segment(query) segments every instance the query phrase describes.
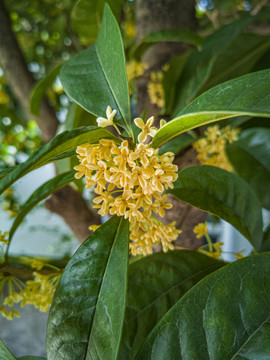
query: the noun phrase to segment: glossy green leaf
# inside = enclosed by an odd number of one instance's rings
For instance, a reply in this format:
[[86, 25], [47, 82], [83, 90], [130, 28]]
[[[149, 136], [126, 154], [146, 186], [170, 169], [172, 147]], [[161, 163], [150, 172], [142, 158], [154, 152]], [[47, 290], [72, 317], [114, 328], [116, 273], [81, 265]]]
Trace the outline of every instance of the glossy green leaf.
[[202, 43], [202, 38], [198, 34], [191, 31], [187, 29], [170, 29], [166, 30], [162, 30], [148, 34], [145, 38], [132, 49], [131, 52], [132, 57], [137, 58], [135, 59], [140, 59], [144, 52], [151, 46], [157, 43], [164, 42], [181, 42], [194, 45], [199, 47]]
[[106, 117], [106, 109], [108, 105], [117, 110], [115, 118], [115, 122], [127, 130], [127, 131], [132, 138], [130, 107], [128, 84], [127, 80], [124, 50], [120, 31], [117, 23], [108, 5], [105, 5], [104, 14], [96, 44], [87, 49], [82, 51], [64, 64], [60, 74], [60, 78], [64, 88], [69, 97], [88, 111], [97, 116]]
[[30, 98], [30, 110], [34, 115], [39, 116], [40, 116], [40, 108], [43, 98], [44, 97], [49, 86], [51, 86], [53, 82], [58, 74], [63, 63], [62, 61], [57, 65], [43, 78], [39, 81], [37, 83], [34, 87], [31, 93]]
[[47, 331], [47, 352], [48, 360], [76, 360], [93, 359], [111, 360], [116, 359], [121, 336], [125, 310], [127, 283], [127, 274], [129, 250], [129, 227], [128, 220], [115, 216], [95, 231], [79, 248], [66, 267], [56, 291], [49, 315]]
[[98, 33], [99, 28], [101, 23], [103, 10], [105, 2], [109, 4], [116, 18], [120, 17], [121, 10], [122, 0], [78, 0], [72, 10], [71, 15], [71, 21], [73, 29], [81, 36], [86, 39], [88, 43], [92, 43], [96, 40]]
[[17, 180], [29, 172], [56, 159], [59, 155], [67, 153], [69, 151], [74, 150], [77, 146], [87, 142], [93, 143], [97, 143], [101, 139], [105, 138], [112, 139], [117, 142], [119, 142], [119, 139], [115, 137], [112, 133], [105, 129], [91, 126], [87, 127], [83, 127], [75, 129], [71, 131], [66, 131], [60, 134], [55, 137], [48, 143], [35, 152], [28, 160], [21, 164], [17, 166], [4, 177], [0, 182], [0, 194]]
[[217, 167], [205, 165], [188, 167], [179, 172], [178, 178], [174, 184], [174, 189], [167, 190], [177, 198], [227, 221], [246, 237], [257, 250], [260, 248], [262, 237], [262, 210], [260, 202], [253, 190], [246, 182], [234, 174], [226, 171]]
[[270, 352], [270, 284], [269, 280], [270, 268], [270, 253], [265, 253], [251, 256], [227, 265], [203, 279], [183, 296], [167, 313], [156, 326], [148, 337], [136, 359], [141, 360], [181, 359], [190, 360], [198, 359], [203, 360], [234, 360], [238, 359], [261, 360], [269, 360]]
[[11, 241], [16, 230], [21, 223], [25, 217], [31, 210], [34, 207], [40, 202], [57, 190], [62, 187], [74, 180], [74, 175], [77, 171], [71, 171], [58, 175], [52, 179], [49, 180], [36, 189], [33, 193], [21, 207], [19, 212], [13, 223], [11, 228], [9, 232], [9, 241]]
[[190, 56], [178, 81], [176, 88], [176, 95], [174, 107], [173, 116], [177, 114], [192, 100], [197, 96], [200, 90], [209, 78], [212, 72], [213, 67], [219, 56], [221, 56], [242, 31], [252, 22], [255, 20], [255, 17], [249, 16], [236, 21], [235, 21], [222, 27], [206, 38], [202, 46], [202, 50], [200, 51], [194, 49]]
[[223, 83], [207, 91], [194, 100], [187, 106], [172, 120], [165, 125], [157, 132], [152, 141], [152, 146], [156, 148], [160, 146], [172, 138], [186, 131], [202, 125], [216, 121], [241, 115], [248, 115], [262, 117], [270, 117], [270, 95], [269, 91], [270, 83], [270, 70], [264, 70], [258, 72], [252, 73]]
[[7, 360], [16, 360], [16, 359], [8, 349], [1, 339], [0, 340], [0, 359]]
[[200, 90], [200, 92], [204, 92], [210, 88], [228, 80], [241, 76], [250, 72], [259, 59], [270, 47], [269, 36], [260, 36], [252, 34], [244, 34], [239, 35], [230, 45], [225, 51], [221, 53], [215, 62], [209, 78], [205, 84]]
[[261, 201], [263, 206], [270, 211], [270, 193], [266, 190], [270, 188], [270, 129], [262, 128], [251, 128], [253, 129], [248, 129], [241, 132], [238, 141], [228, 145], [226, 149], [229, 159], [236, 173], [241, 177], [248, 182], [248, 183], [254, 190]]
[[200, 280], [207, 275], [223, 266], [225, 263], [206, 256], [196, 252], [183, 250], [166, 253], [159, 253], [146, 257], [131, 264], [129, 268], [129, 284], [126, 313], [122, 340], [118, 360], [124, 360], [133, 359], [135, 355], [145, 340], [147, 335], [162, 317], [182, 296]]

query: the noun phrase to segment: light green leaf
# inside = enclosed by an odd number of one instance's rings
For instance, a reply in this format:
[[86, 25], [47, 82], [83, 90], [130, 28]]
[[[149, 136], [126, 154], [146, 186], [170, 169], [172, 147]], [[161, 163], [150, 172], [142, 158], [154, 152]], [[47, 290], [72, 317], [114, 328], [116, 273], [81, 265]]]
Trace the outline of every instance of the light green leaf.
[[129, 284], [126, 313], [122, 339], [118, 360], [123, 360], [134, 359], [135, 355], [145, 340], [147, 335], [162, 317], [183, 295], [199, 281], [207, 275], [226, 264], [197, 252], [183, 250], [166, 253], [159, 253], [146, 257], [131, 264], [129, 268]]
[[1, 339], [0, 340], [0, 359], [7, 360], [16, 360], [16, 359], [8, 349]]
[[124, 50], [120, 31], [117, 23], [108, 5], [106, 5], [104, 11], [103, 21], [99, 32], [96, 44], [87, 49], [82, 51], [64, 64], [59, 77], [68, 96], [88, 111], [97, 116], [106, 117], [106, 109], [108, 105], [117, 110], [114, 122], [126, 129], [130, 136], [133, 137], [131, 126], [131, 121], [129, 95], [125, 61]]
[[131, 50], [131, 56], [139, 60], [145, 51], [151, 46], [157, 43], [164, 42], [181, 42], [194, 45], [200, 47], [202, 43], [202, 38], [198, 34], [191, 31], [187, 29], [168, 29], [166, 30], [162, 30], [148, 34], [146, 37], [132, 49]]
[[270, 95], [269, 91], [270, 83], [270, 70], [264, 70], [254, 73], [248, 74], [221, 84], [207, 91], [194, 100], [179, 113], [176, 118], [164, 125], [155, 135], [152, 141], [152, 146], [156, 148], [160, 146], [172, 138], [186, 131], [205, 124], [224, 119], [242, 115], [246, 115], [262, 117], [270, 117]]
[[40, 108], [43, 98], [45, 95], [48, 88], [53, 82], [58, 74], [63, 63], [63, 61], [62, 61], [54, 67], [46, 76], [39, 81], [37, 83], [34, 87], [31, 93], [30, 98], [30, 110], [34, 115], [39, 116], [40, 116]]
[[121, 336], [125, 310], [127, 283], [127, 274], [129, 250], [129, 227], [128, 220], [115, 216], [95, 231], [80, 247], [67, 265], [56, 291], [49, 315], [47, 331], [47, 352], [48, 360], [76, 360], [93, 359], [111, 360], [116, 359]]
[[17, 166], [11, 171], [0, 181], [0, 194], [17, 180], [29, 172], [54, 160], [61, 155], [74, 150], [77, 146], [86, 142], [93, 143], [98, 143], [99, 139], [107, 138], [108, 139], [112, 139], [118, 143], [119, 143], [119, 139], [115, 137], [112, 133], [105, 129], [92, 126], [87, 127], [81, 127], [70, 131], [66, 131], [56, 136], [48, 143], [35, 152], [27, 161]]
[[213, 166], [203, 165], [188, 167], [179, 172], [178, 178], [174, 184], [174, 189], [167, 190], [179, 199], [210, 213], [228, 222], [232, 225], [247, 238], [257, 251], [260, 247], [262, 239], [262, 210], [260, 202], [253, 190], [246, 182], [234, 174]]
[[85, 38], [88, 43], [92, 43], [96, 40], [101, 22], [103, 10], [105, 2], [109, 4], [116, 18], [119, 19], [121, 11], [122, 0], [78, 0], [74, 6], [71, 13], [71, 20], [73, 29], [81, 36]]
[[264, 253], [251, 256], [227, 265], [203, 279], [183, 296], [167, 313], [152, 331], [137, 356], [137, 360], [161, 360], [165, 359], [192, 360], [198, 359], [203, 360], [234, 360], [238, 359], [261, 360], [269, 360], [270, 352], [270, 284], [269, 280], [270, 266], [270, 253]]
[[19, 212], [13, 223], [9, 233], [9, 241], [11, 241], [16, 230], [21, 223], [25, 217], [31, 210], [34, 207], [40, 202], [57, 190], [62, 187], [74, 180], [74, 175], [77, 171], [70, 171], [65, 173], [58, 175], [52, 179], [49, 180], [36, 189], [33, 193], [21, 207]]
[[261, 201], [263, 206], [270, 211], [270, 193], [266, 190], [270, 188], [270, 129], [264, 128], [253, 128], [242, 131], [237, 142], [227, 145], [226, 150], [230, 161], [236, 173], [246, 181], [254, 190]]

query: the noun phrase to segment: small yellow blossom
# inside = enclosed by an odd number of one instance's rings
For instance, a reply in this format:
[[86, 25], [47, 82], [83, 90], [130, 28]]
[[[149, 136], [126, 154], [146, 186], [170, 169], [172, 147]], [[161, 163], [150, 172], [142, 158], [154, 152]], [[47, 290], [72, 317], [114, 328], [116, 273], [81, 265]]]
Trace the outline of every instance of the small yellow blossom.
[[81, 163], [74, 168], [78, 171], [76, 178], [85, 176], [86, 188], [94, 187], [94, 191], [97, 196], [93, 199], [94, 207], [99, 209], [98, 213], [103, 216], [108, 214], [122, 216], [129, 220], [130, 226], [130, 250], [133, 255], [140, 254], [146, 255], [152, 253], [154, 244], [161, 244], [165, 252], [173, 248], [172, 241], [176, 240], [181, 231], [174, 228], [176, 224], [165, 225], [153, 217], [154, 212], [164, 216], [165, 211], [173, 206], [166, 202], [167, 198], [163, 193], [165, 189], [173, 188], [173, 183], [177, 178], [178, 167], [172, 163], [174, 159], [174, 153], [168, 152], [160, 156], [157, 149], [152, 148], [150, 144], [143, 143], [149, 136], [153, 137], [158, 129], [152, 127], [155, 118], [150, 117], [145, 124], [141, 118], [135, 119], [135, 124], [142, 130], [139, 136], [139, 142], [134, 148], [124, 139], [119, 146], [111, 140], [100, 140], [98, 144], [92, 145], [87, 143], [80, 145], [77, 149], [78, 158]]
[[10, 242], [9, 241], [7, 238], [9, 234], [9, 232], [3, 232], [3, 234], [1, 230], [0, 233], [0, 242], [6, 245]]
[[165, 100], [164, 89], [162, 84], [163, 76], [163, 72], [159, 71], [160, 72], [152, 72], [151, 75], [151, 79], [148, 84], [148, 93], [150, 100], [152, 104], [156, 104], [159, 108], [163, 108], [165, 104]]
[[89, 228], [89, 230], [94, 232], [95, 231], [102, 225], [90, 225]]
[[206, 222], [204, 223], [200, 223], [194, 227], [193, 231], [196, 235], [196, 239], [197, 237], [198, 239], [202, 237], [203, 236], [208, 233], [207, 223]]
[[228, 171], [232, 171], [232, 167], [227, 157], [225, 150], [226, 143], [231, 143], [237, 140], [238, 138], [239, 129], [233, 129], [229, 126], [224, 127], [226, 128], [221, 128], [217, 125], [208, 127], [208, 128], [205, 132], [205, 137], [198, 140], [193, 144], [194, 149], [196, 150], [198, 154], [197, 157], [202, 164], [216, 166]]
[[235, 253], [234, 252], [234, 256], [235, 256], [237, 260], [241, 259], [245, 256], [244, 255], [245, 250], [242, 250], [242, 251]]
[[112, 109], [109, 105], [106, 110], [106, 114], [107, 118], [99, 117], [97, 119], [98, 126], [102, 127], [106, 127], [114, 124], [113, 121], [115, 114], [116, 116], [117, 111]]
[[34, 259], [31, 264], [31, 267], [39, 271], [43, 268], [45, 264], [41, 261], [37, 259]]
[[134, 119], [134, 121], [137, 127], [138, 127], [142, 130], [140, 134], [138, 135], [138, 139], [139, 143], [144, 143], [147, 138], [148, 135], [152, 137], [155, 135], [158, 129], [152, 126], [154, 122], [154, 118], [153, 116], [149, 118], [146, 123], [140, 118], [138, 118]]

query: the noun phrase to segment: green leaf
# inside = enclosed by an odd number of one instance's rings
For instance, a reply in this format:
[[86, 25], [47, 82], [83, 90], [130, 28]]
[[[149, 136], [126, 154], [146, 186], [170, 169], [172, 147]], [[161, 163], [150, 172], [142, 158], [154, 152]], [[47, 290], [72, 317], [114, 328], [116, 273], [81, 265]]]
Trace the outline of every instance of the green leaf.
[[269, 37], [250, 34], [244, 34], [239, 35], [230, 45], [225, 51], [221, 53], [215, 62], [208, 80], [204, 86], [200, 90], [200, 92], [204, 92], [210, 88], [230, 79], [238, 77], [248, 73], [252, 70], [255, 64], [264, 53], [269, 49], [270, 45]]
[[242, 131], [237, 142], [227, 145], [226, 150], [230, 161], [236, 173], [246, 181], [254, 190], [261, 201], [263, 206], [270, 211], [270, 193], [266, 190], [270, 188], [270, 129], [264, 128], [253, 128]]
[[138, 60], [139, 60], [145, 51], [151, 46], [157, 43], [164, 42], [181, 42], [194, 45], [199, 47], [202, 43], [202, 38], [198, 34], [191, 31], [187, 29], [170, 29], [166, 30], [162, 30], [148, 34], [147, 36], [131, 50], [131, 56]]
[[17, 180], [29, 172], [54, 160], [61, 155], [73, 150], [78, 146], [86, 142], [93, 143], [98, 143], [99, 139], [107, 138], [108, 139], [112, 139], [118, 143], [119, 143], [119, 139], [115, 137], [112, 133], [105, 129], [91, 126], [87, 127], [81, 127], [70, 131], [66, 131], [56, 136], [48, 143], [35, 152], [29, 159], [22, 164], [18, 165], [3, 178], [0, 183], [0, 194]]
[[121, 336], [125, 310], [127, 283], [127, 274], [129, 250], [129, 222], [122, 218], [115, 216], [99, 228], [83, 243], [69, 262], [64, 272], [56, 291], [49, 315], [47, 331], [47, 350], [48, 360], [64, 359], [69, 360], [97, 359], [108, 360], [116, 359]]
[[261, 244], [260, 252], [270, 251], [270, 224], [264, 231], [263, 235], [262, 246]]
[[179, 113], [184, 106], [197, 96], [200, 90], [209, 78], [212, 72], [213, 67], [219, 56], [221, 56], [231, 44], [236, 37], [252, 22], [257, 18], [254, 16], [249, 16], [236, 21], [235, 21], [222, 27], [206, 38], [202, 46], [201, 52], [196, 49], [192, 52], [186, 64], [176, 87], [176, 96], [173, 115]]
[[194, 100], [179, 113], [176, 118], [164, 125], [155, 135], [152, 141], [152, 146], [156, 148], [160, 146], [172, 138], [186, 131], [205, 124], [224, 119], [242, 115], [248, 115], [262, 117], [270, 117], [270, 95], [269, 91], [270, 83], [270, 70], [263, 70], [263, 71], [252, 73], [223, 83], [207, 91]]
[[64, 64], [61, 70], [60, 78], [64, 88], [69, 97], [88, 111], [97, 116], [106, 117], [106, 109], [108, 105], [117, 110], [115, 118], [115, 122], [127, 130], [129, 136], [133, 137], [131, 126], [131, 121], [129, 95], [125, 61], [124, 50], [120, 31], [116, 21], [108, 5], [105, 5], [103, 20], [98, 36], [96, 44], [87, 49], [82, 51]]
[[95, 126], [97, 125], [96, 118], [94, 115], [86, 111], [80, 106], [75, 103], [72, 103], [69, 108], [67, 116], [65, 123], [65, 128], [66, 130], [70, 130], [83, 126], [91, 126], [89, 125]]
[[39, 116], [40, 116], [40, 108], [43, 98], [45, 95], [48, 88], [52, 84], [59, 72], [61, 67], [62, 67], [63, 61], [62, 61], [54, 67], [44, 78], [37, 82], [32, 91], [30, 97], [30, 110], [34, 115]]
[[191, 288], [204, 277], [210, 273], [222, 267], [225, 263], [201, 254], [197, 252], [183, 250], [166, 253], [159, 253], [146, 257], [131, 264], [129, 268], [129, 284], [126, 313], [122, 340], [118, 360], [124, 360], [133, 359], [151, 330], [167, 311]]
[[77, 171], [70, 171], [59, 175], [49, 180], [36, 189], [23, 205], [21, 206], [18, 214], [13, 223], [9, 233], [9, 241], [11, 241], [16, 230], [23, 220], [26, 215], [30, 212], [32, 208], [36, 206], [39, 202], [43, 200], [57, 190], [62, 187], [74, 180], [74, 175]]
[[212, 359], [219, 360], [248, 359], [257, 360], [268, 359], [270, 352], [270, 284], [269, 280], [270, 266], [270, 253], [264, 253], [251, 256], [227, 265], [203, 279], [183, 296], [167, 313], [152, 331], [136, 358], [140, 360], [182, 359], [189, 360], [207, 360]]
[[178, 178], [174, 183], [174, 189], [167, 190], [179, 199], [223, 219], [231, 224], [249, 240], [256, 250], [260, 249], [262, 237], [262, 211], [260, 202], [253, 190], [246, 182], [234, 174], [213, 166], [202, 165], [200, 166], [194, 166], [186, 168], [179, 172]]
[[[73, 29], [81, 36], [87, 39], [87, 43], [92, 43], [96, 40], [101, 22], [102, 16], [105, 0], [78, 0], [74, 6], [71, 13], [71, 21]], [[106, 2], [109, 4], [116, 18], [119, 19], [121, 11], [122, 0], [107, 0]]]
[[0, 358], [4, 360], [16, 360], [16, 359], [8, 349], [1, 339], [0, 340]]

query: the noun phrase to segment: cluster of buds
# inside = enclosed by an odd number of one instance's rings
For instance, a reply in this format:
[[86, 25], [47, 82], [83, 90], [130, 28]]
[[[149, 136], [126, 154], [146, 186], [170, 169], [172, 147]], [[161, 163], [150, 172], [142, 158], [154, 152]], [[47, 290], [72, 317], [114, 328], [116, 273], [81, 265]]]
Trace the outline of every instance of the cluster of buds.
[[[170, 209], [173, 205], [166, 203], [167, 197], [162, 193], [169, 188], [173, 188], [173, 183], [177, 178], [177, 166], [173, 164], [174, 154], [169, 152], [159, 156], [158, 149], [152, 148], [150, 144], [145, 144], [148, 136], [153, 137], [157, 129], [152, 126], [155, 118], [151, 117], [145, 124], [141, 117], [134, 120], [135, 124], [140, 128], [141, 132], [138, 137], [139, 142], [133, 149], [127, 140], [123, 140], [119, 146], [113, 140], [103, 139], [97, 144], [84, 143], [76, 148], [80, 165], [75, 166], [77, 180], [85, 176], [86, 188], [94, 188], [94, 192], [98, 195], [93, 199], [94, 207], [99, 209], [98, 213], [103, 216], [107, 214], [121, 216], [129, 219], [130, 225], [130, 250], [133, 255], [141, 254], [146, 255], [152, 253], [153, 244], [161, 244], [165, 252], [173, 248], [172, 241], [176, 240], [180, 230], [175, 229], [174, 224], [165, 225], [153, 216], [154, 212], [164, 217], [164, 209]], [[107, 110], [108, 124], [112, 125], [112, 115], [116, 115], [109, 106]], [[105, 118], [97, 118], [99, 124], [106, 125]]]
[[227, 157], [225, 150], [226, 143], [232, 143], [238, 139], [239, 129], [233, 129], [229, 126], [221, 128], [217, 125], [208, 127], [204, 134], [205, 136], [195, 142], [193, 146], [196, 150], [198, 154], [197, 157], [200, 160], [201, 164], [208, 165], [216, 166], [228, 171], [232, 171], [232, 167]]

